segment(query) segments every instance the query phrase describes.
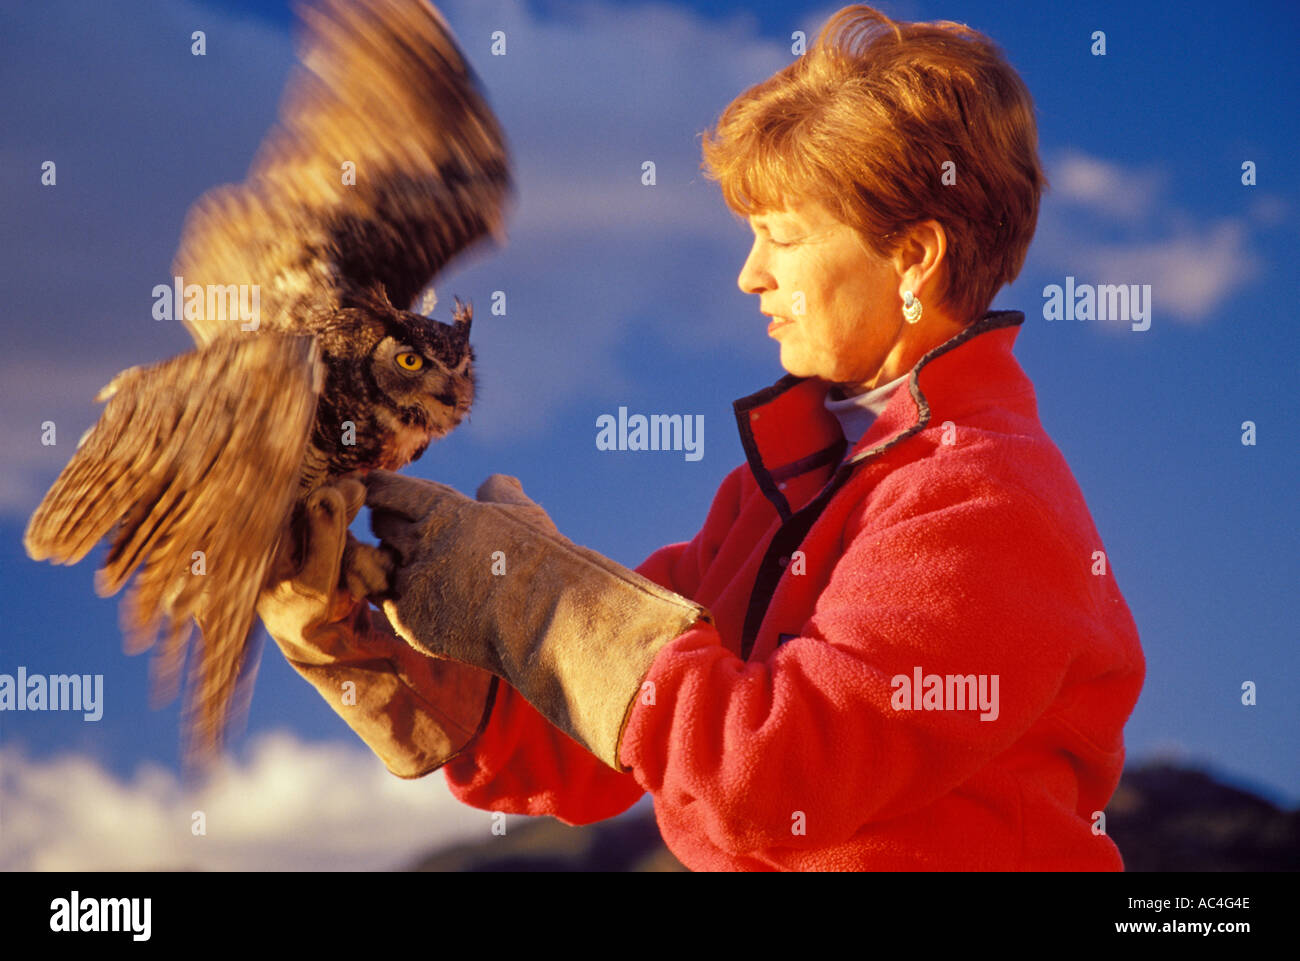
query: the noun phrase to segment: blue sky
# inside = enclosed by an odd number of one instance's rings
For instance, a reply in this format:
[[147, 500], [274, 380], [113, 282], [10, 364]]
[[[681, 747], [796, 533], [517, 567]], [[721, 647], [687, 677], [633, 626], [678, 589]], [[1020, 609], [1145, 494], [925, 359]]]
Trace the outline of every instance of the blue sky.
[[[1125, 733], [1131, 760], [1174, 755], [1292, 806], [1300, 801], [1296, 637], [1297, 326], [1296, 70], [1300, 17], [1293, 4], [1186, 4], [1175, 23], [1164, 4], [953, 3], [881, 4], [896, 18], [961, 20], [995, 38], [1037, 101], [1041, 151], [1051, 185], [1023, 274], [993, 304], [1027, 313], [1015, 353], [1036, 387], [1042, 422], [1075, 471], [1141, 635], [1149, 666], [1145, 690]], [[9, 600], [0, 671], [104, 673], [104, 718], [0, 713], [0, 866], [152, 865], [186, 858], [206, 866], [362, 864], [338, 838], [391, 829], [388, 846], [373, 844], [367, 865], [382, 866], [425, 844], [486, 830], [486, 814], [456, 806], [438, 776], [407, 784], [389, 778], [321, 698], [269, 647], [234, 765], [200, 802], [245, 825], [204, 849], [178, 855], [171, 829], [198, 803], [176, 785], [178, 708], [149, 709], [147, 659], [125, 657], [117, 629], [117, 600], [94, 596], [92, 563], [64, 569], [29, 562], [19, 543], [26, 519], [98, 411], [90, 399], [118, 370], [190, 349], [185, 332], [150, 318], [151, 287], [166, 280], [185, 210], [209, 186], [241, 179], [272, 118], [292, 57], [286, 4], [194, 1], [116, 8], [93, 2], [11, 6], [0, 13], [0, 229], [4, 232], [0, 447], [0, 574]], [[510, 137], [520, 187], [506, 248], [457, 265], [437, 282], [444, 320], [452, 293], [486, 306], [494, 289], [508, 292], [507, 316], [481, 311], [474, 330], [483, 392], [470, 421], [408, 470], [470, 492], [491, 472], [513, 473], [567, 535], [631, 567], [660, 545], [694, 535], [722, 478], [743, 459], [730, 404], [783, 375], [756, 301], [735, 286], [749, 234], [699, 172], [699, 135], [734, 96], [789, 62], [791, 31], [815, 32], [838, 4], [465, 2], [442, 5]], [[631, 411], [704, 415], [704, 454], [597, 451], [595, 419], [621, 406]], [[1152, 327], [1043, 319], [1044, 286], [1078, 282], [1152, 284]], [[239, 797], [277, 797], [251, 821]], [[189, 55], [191, 30], [207, 31], [207, 57]], [[39, 186], [40, 163], [57, 161], [58, 186]], [[40, 446], [43, 420], [58, 423], [59, 445]], [[492, 31], [506, 30], [507, 56], [488, 54]], [[640, 163], [656, 161], [658, 185], [640, 185]], [[313, 799], [344, 780], [327, 815]], [[1244, 680], [1257, 683], [1258, 704], [1240, 705]], [[1106, 32], [1106, 56], [1090, 54], [1093, 30]], [[1242, 162], [1256, 163], [1258, 185], [1241, 184]], [[1240, 443], [1245, 420], [1257, 424], [1257, 445]]]

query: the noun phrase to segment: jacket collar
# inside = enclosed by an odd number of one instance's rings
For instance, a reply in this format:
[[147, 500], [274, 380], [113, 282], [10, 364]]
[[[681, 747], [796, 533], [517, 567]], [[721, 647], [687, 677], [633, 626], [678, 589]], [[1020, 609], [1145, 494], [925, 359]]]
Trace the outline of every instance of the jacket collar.
[[786, 520], [792, 512], [784, 492], [792, 479], [814, 472], [834, 473], [838, 486], [860, 464], [926, 428], [937, 410], [946, 421], [966, 411], [1033, 388], [1010, 353], [1025, 315], [1019, 311], [989, 311], [971, 325], [923, 356], [912, 369], [909, 380], [892, 395], [890, 402], [837, 471], [847, 447], [839, 422], [823, 405], [830, 383], [819, 378], [787, 375], [769, 387], [733, 402], [743, 448], [758, 485]]

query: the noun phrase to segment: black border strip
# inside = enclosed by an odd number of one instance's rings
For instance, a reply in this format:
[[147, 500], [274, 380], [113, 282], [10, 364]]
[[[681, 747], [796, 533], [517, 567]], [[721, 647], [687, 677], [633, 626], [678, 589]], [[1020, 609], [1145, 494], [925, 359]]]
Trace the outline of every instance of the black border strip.
[[831, 445], [784, 466], [774, 469], [769, 472], [772, 479], [779, 482], [808, 472], [829, 463], [838, 463], [843, 457], [848, 445], [846, 440], [842, 438]]
[[791, 512], [789, 504], [783, 493], [778, 489], [769, 472], [763, 463], [753, 433], [749, 414], [753, 408], [765, 404], [801, 383], [808, 378], [787, 374], [773, 385], [733, 402], [733, 407], [743, 448], [752, 473], [760, 489], [773, 504], [783, 522], [790, 518]]

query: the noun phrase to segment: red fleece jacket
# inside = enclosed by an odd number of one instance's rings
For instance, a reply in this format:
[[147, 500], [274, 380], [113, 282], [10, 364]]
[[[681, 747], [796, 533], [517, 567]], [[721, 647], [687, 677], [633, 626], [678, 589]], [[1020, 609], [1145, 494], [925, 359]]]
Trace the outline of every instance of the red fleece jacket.
[[588, 823], [620, 813], [649, 790], [665, 842], [683, 863], [695, 870], [1121, 870], [1119, 849], [1094, 824], [1117, 785], [1124, 758], [1122, 729], [1137, 700], [1146, 669], [1136, 629], [1078, 485], [1038, 418], [1033, 386], [1011, 353], [1023, 314], [995, 311], [922, 358], [843, 466], [844, 434], [824, 405], [826, 381], [791, 377], [734, 404], [748, 462], [727, 475], [696, 538], [659, 549], [636, 570], [711, 610], [715, 624], [699, 624], [660, 651], [648, 674], [654, 697], [636, 696], [619, 755], [630, 771], [617, 773], [558, 730], [503, 681], [489, 721], [470, 750], [444, 768], [454, 796], [475, 807]]

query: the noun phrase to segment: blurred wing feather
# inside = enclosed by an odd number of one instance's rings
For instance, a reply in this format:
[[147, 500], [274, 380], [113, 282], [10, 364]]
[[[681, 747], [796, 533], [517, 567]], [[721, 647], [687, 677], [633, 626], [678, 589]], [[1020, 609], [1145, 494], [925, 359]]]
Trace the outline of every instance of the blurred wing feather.
[[[300, 11], [307, 30], [300, 44], [302, 65], [293, 71], [283, 99], [278, 123], [263, 141], [244, 185], [220, 187], [199, 199], [187, 219], [174, 269], [189, 284], [260, 284], [264, 321], [281, 330], [305, 323], [304, 311], [336, 306], [341, 290], [382, 285], [392, 305], [405, 310], [448, 262], [489, 233], [503, 236], [503, 206], [511, 188], [507, 151], [500, 126], [442, 16], [426, 3], [407, 0], [329, 0]], [[200, 345], [229, 330], [234, 320], [186, 319], [186, 323]], [[350, 164], [356, 183], [345, 183], [344, 164]]]
[[32, 558], [74, 564], [105, 536], [112, 542], [95, 584], [102, 597], [116, 593], [136, 574], [121, 609], [127, 651], [135, 653], [152, 647], [161, 628], [165, 636], [154, 663], [155, 688], [175, 688], [193, 617], [199, 621], [203, 637], [199, 656], [192, 661], [193, 740], [208, 749], [220, 740], [253, 627], [256, 604], [281, 535], [291, 516], [324, 373], [313, 338], [266, 333], [229, 339], [155, 365], [125, 370], [98, 397], [108, 401], [104, 412], [33, 515], [23, 541]]

